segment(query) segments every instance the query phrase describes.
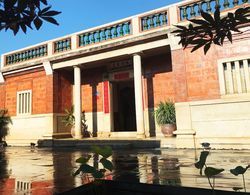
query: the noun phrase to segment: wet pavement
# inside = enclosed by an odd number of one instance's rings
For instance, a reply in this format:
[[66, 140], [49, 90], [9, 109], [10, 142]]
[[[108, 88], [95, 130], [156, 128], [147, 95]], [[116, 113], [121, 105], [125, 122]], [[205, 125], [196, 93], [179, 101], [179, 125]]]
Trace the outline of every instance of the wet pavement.
[[[57, 193], [79, 186], [87, 182], [84, 178], [79, 176], [73, 177], [72, 174], [78, 166], [74, 161], [81, 156], [88, 154], [88, 150], [79, 150], [67, 148], [49, 149], [34, 149], [22, 147], [10, 147], [0, 152], [0, 194], [36, 194], [41, 195]], [[185, 186], [205, 188], [210, 188], [206, 177], [199, 175], [199, 171], [193, 166], [199, 156], [200, 151], [188, 149], [152, 149], [150, 150], [115, 150], [111, 159], [115, 168], [113, 172], [107, 174], [105, 179], [119, 180], [123, 181], [149, 183], [153, 184]], [[216, 189], [231, 190], [232, 192], [232, 187], [242, 187], [242, 177], [232, 175], [229, 170], [239, 165], [246, 166], [250, 163], [250, 150], [212, 150], [207, 160], [207, 165], [219, 168], [223, 168], [226, 170], [215, 181]], [[245, 175], [247, 191], [250, 191], [250, 169]], [[98, 164], [98, 156], [94, 155], [90, 162], [91, 165], [101, 168]]]

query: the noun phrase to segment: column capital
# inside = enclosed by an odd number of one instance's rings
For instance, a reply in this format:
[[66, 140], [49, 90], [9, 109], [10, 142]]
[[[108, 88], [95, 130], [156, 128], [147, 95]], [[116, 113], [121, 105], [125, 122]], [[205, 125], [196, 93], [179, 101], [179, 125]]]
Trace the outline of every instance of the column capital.
[[75, 64], [77, 65], [73, 65], [73, 68], [80, 68], [80, 64]]
[[143, 52], [144, 51], [138, 51], [140, 52], [133, 53], [132, 56], [142, 56]]

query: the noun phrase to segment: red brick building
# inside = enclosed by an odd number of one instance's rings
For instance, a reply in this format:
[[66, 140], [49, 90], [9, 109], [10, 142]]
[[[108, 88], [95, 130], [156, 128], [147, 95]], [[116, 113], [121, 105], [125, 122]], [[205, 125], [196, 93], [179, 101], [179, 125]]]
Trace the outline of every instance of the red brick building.
[[[88, 129], [96, 137], [129, 137], [138, 138], [154, 137], [165, 140], [154, 119], [152, 113], [159, 102], [170, 99], [175, 102], [177, 119], [176, 143], [178, 147], [193, 147], [204, 141], [212, 142], [217, 147], [248, 148], [250, 139], [250, 98], [249, 94], [250, 90], [250, 43], [249, 28], [244, 26], [245, 33], [235, 35], [233, 44], [226, 42], [223, 47], [213, 46], [205, 56], [202, 49], [192, 53], [190, 48], [183, 50], [178, 43], [179, 39], [171, 34], [175, 24], [186, 24], [188, 19], [194, 17], [199, 14], [198, 9], [200, 5], [204, 9], [215, 6], [214, 1], [184, 1], [179, 3], [80, 32], [2, 55], [2, 62], [0, 78], [0, 108], [7, 108], [14, 121], [7, 139], [11, 144], [25, 144], [45, 138], [54, 138], [71, 133], [62, 121], [66, 109], [74, 105], [76, 121], [75, 128], [75, 138], [81, 138], [81, 112], [85, 111]], [[236, 5], [230, 0], [230, 6], [220, 5], [225, 11], [242, 6], [249, 6], [249, 2], [241, 1]]]

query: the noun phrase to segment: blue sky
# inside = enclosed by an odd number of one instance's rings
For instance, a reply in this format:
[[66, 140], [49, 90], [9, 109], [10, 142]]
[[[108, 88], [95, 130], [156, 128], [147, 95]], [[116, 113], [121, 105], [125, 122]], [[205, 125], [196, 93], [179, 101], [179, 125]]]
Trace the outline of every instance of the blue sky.
[[26, 35], [20, 31], [15, 37], [11, 31], [0, 31], [0, 53], [1, 54], [41, 42], [62, 36], [93, 27], [127, 17], [148, 11], [154, 9], [162, 7], [174, 3], [182, 1], [180, 0], [125, 0], [121, 1], [117, 0], [94, 0], [90, 1], [84, 0], [48, 0], [54, 9], [63, 13], [56, 17], [61, 26], [56, 26], [51, 24], [45, 23], [39, 31], [33, 30], [28, 31]]

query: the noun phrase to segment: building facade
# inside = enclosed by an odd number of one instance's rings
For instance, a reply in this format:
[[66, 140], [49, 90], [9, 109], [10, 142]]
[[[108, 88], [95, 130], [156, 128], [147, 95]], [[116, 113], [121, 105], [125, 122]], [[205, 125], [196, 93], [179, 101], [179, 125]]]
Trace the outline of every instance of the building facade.
[[[24, 145], [42, 139], [53, 139], [71, 134], [71, 130], [62, 121], [65, 115], [65, 109], [70, 109], [74, 104], [75, 124], [74, 138], [81, 138], [81, 112], [85, 112], [86, 122], [88, 129], [96, 138], [142, 138], [155, 137], [166, 141], [155, 121], [152, 113], [160, 101], [171, 99], [175, 102], [177, 123], [176, 140], [176, 147], [191, 147], [199, 146], [201, 142], [211, 142], [215, 148], [250, 148], [250, 142], [250, 35], [248, 26], [242, 27], [243, 34], [235, 34], [233, 44], [226, 42], [223, 47], [213, 46], [205, 56], [202, 49], [191, 53], [191, 48], [184, 49], [178, 44], [179, 39], [171, 33], [177, 24], [184, 25], [188, 23], [187, 19], [199, 17], [199, 8], [206, 10], [213, 9], [219, 1], [185, 1], [165, 7], [62, 37], [8, 53], [2, 55], [0, 74], [0, 108], [8, 109], [13, 121], [7, 141], [13, 145]], [[221, 7], [224, 11], [233, 10], [241, 6], [250, 6], [248, 1], [236, 1], [230, 0], [228, 5], [222, 2]]]

